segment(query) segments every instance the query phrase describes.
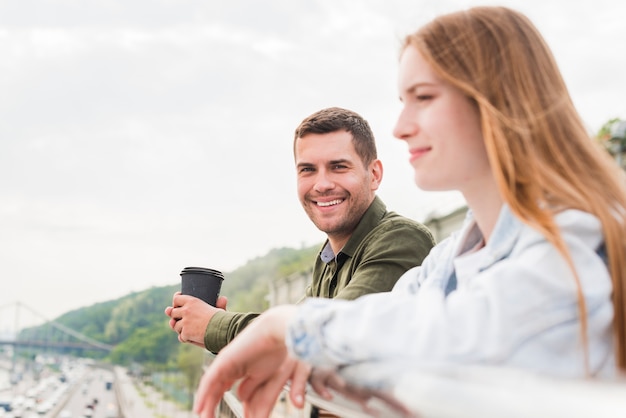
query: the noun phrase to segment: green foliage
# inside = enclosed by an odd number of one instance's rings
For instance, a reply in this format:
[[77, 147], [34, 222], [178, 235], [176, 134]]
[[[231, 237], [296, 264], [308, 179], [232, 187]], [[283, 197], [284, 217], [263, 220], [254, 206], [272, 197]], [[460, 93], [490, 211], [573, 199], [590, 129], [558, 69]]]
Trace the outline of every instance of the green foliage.
[[126, 339], [117, 344], [108, 357], [115, 364], [129, 365], [133, 363], [143, 364], [153, 370], [162, 370], [166, 369], [171, 357], [176, 353], [180, 345], [175, 334], [169, 328], [164, 319], [147, 327], [135, 329]]
[[236, 298], [229, 298], [229, 301], [227, 309], [230, 311], [239, 312], [262, 312], [268, 308], [269, 304], [266, 297], [269, 291], [267, 281], [255, 283], [251, 289], [247, 292], [239, 292]]
[[[186, 378], [196, 383], [199, 378], [191, 373], [200, 358], [194, 356], [204, 350], [179, 343], [176, 334], [169, 328], [168, 319], [163, 312], [165, 307], [171, 304], [172, 295], [180, 289], [180, 283], [167, 286], [155, 287], [139, 292], [135, 292], [118, 299], [71, 311], [54, 320], [54, 322], [102, 343], [116, 346], [108, 355], [108, 360], [116, 364], [127, 365], [138, 363], [152, 370], [187, 368], [189, 374]], [[226, 273], [221, 293], [229, 298], [228, 309], [232, 311], [253, 312], [261, 312], [268, 307], [267, 296], [269, 282], [302, 271], [310, 271], [321, 244], [299, 249], [287, 248], [273, 249], [264, 256], [256, 258], [230, 273]], [[23, 330], [18, 338], [41, 340], [44, 334], [46, 341], [68, 341], [68, 336], [49, 324]], [[76, 352], [82, 356], [102, 358], [106, 353], [95, 350]]]
[[597, 140], [606, 140], [610, 139], [612, 127], [617, 123], [621, 121], [621, 119], [619, 118], [613, 118], [604, 123], [596, 135]]
[[99, 303], [92, 306], [87, 310], [81, 309], [74, 310], [62, 315], [56, 321], [72, 329], [99, 341], [106, 341], [104, 334], [105, 328], [109, 320], [111, 310], [116, 306], [117, 301], [106, 301], [108, 302]]
[[310, 247], [299, 250], [292, 253], [282, 261], [278, 267], [278, 277], [286, 277], [295, 273], [312, 270], [315, 260], [321, 249], [321, 245], [315, 245]]
[[264, 256], [253, 259], [237, 270], [225, 275], [225, 279], [223, 283], [221, 294], [228, 297], [229, 302], [228, 309], [232, 311], [245, 312], [261, 312], [268, 308], [268, 302], [266, 297], [269, 292], [269, 283], [279, 278], [285, 277], [296, 272], [310, 270], [322, 244], [299, 249], [285, 248], [273, 249]]
[[186, 389], [190, 396], [188, 400], [188, 407], [191, 408], [193, 401], [193, 397], [192, 395], [200, 380], [203, 371], [202, 367], [204, 363], [205, 355], [206, 351], [196, 346], [185, 344], [181, 344], [178, 350], [177, 365], [179, 370], [185, 377]]
[[110, 312], [109, 320], [106, 325], [104, 335], [106, 340], [111, 344], [116, 344], [126, 340], [138, 329], [149, 327], [156, 323], [162, 323], [166, 318], [163, 311], [166, 306], [170, 305], [173, 293], [178, 290], [178, 286], [165, 286], [167, 287], [153, 288], [142, 292], [136, 293], [131, 297], [121, 299]]
[[604, 123], [595, 136], [594, 140], [602, 145], [611, 155], [615, 155], [624, 151], [624, 147], [626, 146], [626, 138], [615, 138], [611, 135], [613, 130], [618, 124], [623, 123], [623, 120], [619, 118], [613, 118]]

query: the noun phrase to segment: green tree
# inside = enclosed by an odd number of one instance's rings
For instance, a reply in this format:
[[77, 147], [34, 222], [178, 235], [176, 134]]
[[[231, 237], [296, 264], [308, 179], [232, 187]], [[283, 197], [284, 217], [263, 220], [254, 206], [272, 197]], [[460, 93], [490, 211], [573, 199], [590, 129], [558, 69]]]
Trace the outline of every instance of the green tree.
[[118, 364], [128, 365], [134, 362], [147, 365], [156, 370], [164, 369], [168, 362], [171, 353], [175, 353], [179, 343], [176, 337], [168, 327], [164, 320], [149, 327], [137, 329], [127, 338], [123, 341], [117, 344], [113, 351], [110, 353], [109, 357], [112, 362]]
[[625, 122], [619, 118], [612, 118], [602, 125], [602, 126], [595, 135], [594, 140], [602, 145], [611, 155], [615, 155], [620, 152], [623, 152], [624, 147], [626, 144], [626, 138], [614, 137], [613, 132], [618, 125]]
[[205, 350], [196, 346], [189, 344], [183, 344], [179, 346], [177, 360], [177, 364], [178, 368], [185, 378], [187, 392], [189, 395], [189, 401], [188, 406], [191, 410], [193, 403], [193, 394], [195, 389], [199, 383], [203, 371], [203, 367], [205, 356]]

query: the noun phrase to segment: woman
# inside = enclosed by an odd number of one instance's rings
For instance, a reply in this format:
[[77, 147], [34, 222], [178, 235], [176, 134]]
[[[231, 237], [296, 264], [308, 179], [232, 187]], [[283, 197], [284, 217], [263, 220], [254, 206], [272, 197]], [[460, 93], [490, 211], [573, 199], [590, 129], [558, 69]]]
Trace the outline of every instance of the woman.
[[[626, 275], [626, 194], [623, 175], [615, 163], [588, 136], [550, 52], [540, 34], [525, 16], [504, 7], [480, 7], [439, 17], [404, 40], [400, 61], [399, 90], [403, 107], [393, 135], [407, 142], [417, 185], [424, 190], [460, 190], [471, 209], [462, 230], [434, 248], [421, 267], [408, 271], [390, 293], [369, 295], [350, 302], [311, 299], [301, 306], [282, 306], [269, 310], [219, 355], [207, 371], [198, 390], [196, 410], [208, 418], [225, 390], [242, 377], [239, 395], [247, 411], [261, 417], [268, 414], [285, 381], [292, 379], [291, 401], [301, 406], [303, 389], [312, 365], [332, 368], [363, 363], [399, 363], [429, 366], [435, 364], [473, 364], [519, 368], [562, 377], [611, 376], [626, 367], [626, 313], [624, 308]], [[328, 397], [324, 384], [315, 384], [316, 390]]]

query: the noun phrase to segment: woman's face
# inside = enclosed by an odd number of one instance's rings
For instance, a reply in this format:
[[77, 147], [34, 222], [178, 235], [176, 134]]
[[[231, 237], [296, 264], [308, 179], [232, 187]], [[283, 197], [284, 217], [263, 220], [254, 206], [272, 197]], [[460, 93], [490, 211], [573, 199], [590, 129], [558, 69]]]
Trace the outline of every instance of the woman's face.
[[439, 78], [415, 47], [408, 46], [401, 56], [399, 72], [399, 93], [403, 107], [394, 130], [394, 136], [407, 142], [409, 148], [410, 160], [415, 172], [415, 182], [421, 189], [430, 191], [459, 190], [464, 194], [471, 193], [481, 193], [481, 186], [487, 186], [486, 181], [494, 184], [482, 135], [478, 110], [475, 104], [457, 88]]

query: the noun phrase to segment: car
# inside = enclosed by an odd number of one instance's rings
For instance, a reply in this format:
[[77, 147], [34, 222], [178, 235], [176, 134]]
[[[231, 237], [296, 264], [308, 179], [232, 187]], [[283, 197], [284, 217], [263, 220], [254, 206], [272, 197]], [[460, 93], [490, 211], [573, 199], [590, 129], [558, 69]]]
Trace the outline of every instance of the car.
[[112, 403], [109, 403], [107, 406], [105, 416], [107, 418], [118, 418], [118, 411], [116, 405]]
[[23, 418], [25, 413], [25, 411], [20, 408], [13, 408], [11, 414], [12, 414], [14, 418]]
[[47, 401], [45, 401], [37, 405], [36, 410], [37, 413], [41, 415], [43, 415], [45, 414], [52, 409], [53, 405]]
[[58, 418], [72, 418], [72, 412], [66, 409], [64, 410], [63, 410], [59, 413]]
[[93, 409], [88, 407], [84, 409], [83, 416], [87, 418], [91, 418], [93, 415]]
[[12, 410], [20, 408], [22, 408], [23, 405], [26, 400], [25, 396], [19, 395], [12, 400], [11, 404], [11, 408]]

